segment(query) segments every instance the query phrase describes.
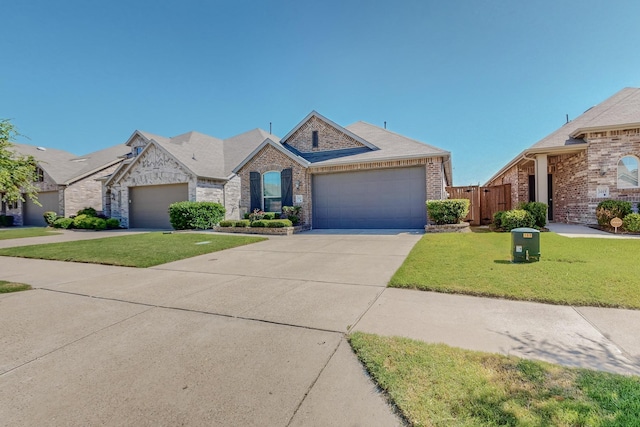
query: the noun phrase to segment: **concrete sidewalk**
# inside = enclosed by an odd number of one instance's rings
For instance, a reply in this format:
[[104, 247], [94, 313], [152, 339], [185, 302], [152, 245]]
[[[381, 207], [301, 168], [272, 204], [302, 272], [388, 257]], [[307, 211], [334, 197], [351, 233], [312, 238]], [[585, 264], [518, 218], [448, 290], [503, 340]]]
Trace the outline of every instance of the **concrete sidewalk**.
[[573, 238], [595, 238], [618, 239], [640, 239], [640, 235], [619, 234], [615, 234], [592, 228], [585, 225], [577, 224], [550, 223], [546, 225], [549, 230], [563, 236]]
[[[273, 237], [267, 241], [145, 269], [0, 257], [0, 279], [29, 283], [37, 290], [0, 296], [0, 383], [0, 420], [8, 425], [74, 425], [168, 425], [398, 425], [402, 423], [368, 377], [344, 338], [350, 330], [403, 336], [477, 350], [515, 355], [565, 364], [626, 373], [640, 373], [640, 343], [636, 331], [640, 321], [640, 311], [558, 306], [385, 288], [387, 282], [423, 233], [414, 231], [356, 232], [314, 232], [285, 237]], [[65, 233], [64, 239], [83, 238], [103, 233]]]

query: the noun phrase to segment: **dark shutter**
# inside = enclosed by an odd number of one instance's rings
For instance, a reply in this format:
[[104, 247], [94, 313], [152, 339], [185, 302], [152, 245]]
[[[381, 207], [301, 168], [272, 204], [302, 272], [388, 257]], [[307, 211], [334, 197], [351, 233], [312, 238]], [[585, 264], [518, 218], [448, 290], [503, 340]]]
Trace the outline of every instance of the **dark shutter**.
[[281, 200], [282, 206], [293, 206], [292, 181], [292, 170], [290, 167], [289, 169], [285, 169], [281, 171]]
[[319, 137], [318, 132], [319, 131], [315, 130], [313, 131], [312, 132], [312, 146], [313, 148], [317, 148], [318, 147]]
[[258, 172], [250, 172], [250, 211], [252, 212], [256, 209], [262, 209], [261, 196], [261, 174]]

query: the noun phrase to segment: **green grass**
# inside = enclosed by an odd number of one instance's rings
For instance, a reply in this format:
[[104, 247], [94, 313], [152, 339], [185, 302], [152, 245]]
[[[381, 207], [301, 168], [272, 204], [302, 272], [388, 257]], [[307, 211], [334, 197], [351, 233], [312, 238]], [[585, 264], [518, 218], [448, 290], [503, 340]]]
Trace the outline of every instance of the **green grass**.
[[33, 288], [29, 285], [24, 284], [16, 283], [0, 280], [0, 294], [7, 293], [22, 291], [31, 289]]
[[412, 426], [625, 426], [640, 426], [640, 378], [566, 367], [500, 355], [476, 352], [449, 347], [443, 344], [430, 344], [397, 337], [382, 337], [369, 334], [355, 333], [349, 337], [352, 347], [373, 378], [388, 395]]
[[26, 246], [4, 249], [0, 249], [0, 256], [8, 256], [79, 262], [136, 267], [148, 267], [182, 259], [266, 240], [262, 237], [226, 236], [210, 234], [188, 233], [180, 233], [168, 234], [158, 232], [69, 242]]
[[23, 228], [21, 229], [8, 229], [0, 230], [0, 240], [14, 239], [32, 237], [48, 236], [53, 235], [62, 234], [58, 232], [54, 232], [50, 231], [45, 228]]
[[599, 306], [606, 307], [640, 308], [640, 264], [637, 257], [640, 252], [640, 240], [628, 240], [585, 238], [568, 238], [552, 233], [540, 233], [541, 261], [536, 263], [514, 264], [510, 262], [511, 233], [452, 233], [448, 234], [427, 234], [416, 244], [403, 264], [391, 279], [389, 286], [433, 291], [505, 298], [559, 304]]

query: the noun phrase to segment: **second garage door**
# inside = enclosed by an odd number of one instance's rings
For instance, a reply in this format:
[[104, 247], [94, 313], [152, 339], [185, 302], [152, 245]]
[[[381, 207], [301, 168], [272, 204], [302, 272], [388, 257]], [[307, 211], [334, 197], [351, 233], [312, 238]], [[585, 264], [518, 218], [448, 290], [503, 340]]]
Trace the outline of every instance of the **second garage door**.
[[25, 226], [47, 226], [43, 216], [44, 212], [51, 211], [58, 213], [59, 203], [59, 196], [58, 191], [53, 191], [51, 192], [41, 192], [37, 194], [37, 198], [41, 206], [36, 205], [28, 196], [24, 195], [25, 201], [23, 204], [23, 222]]
[[141, 186], [129, 188], [129, 228], [144, 228], [171, 229], [168, 210], [171, 203], [188, 200], [188, 184], [173, 184], [171, 185]]
[[424, 167], [413, 167], [317, 175], [313, 175], [313, 227], [323, 229], [363, 229], [412, 229], [423, 228], [426, 223], [426, 180]]

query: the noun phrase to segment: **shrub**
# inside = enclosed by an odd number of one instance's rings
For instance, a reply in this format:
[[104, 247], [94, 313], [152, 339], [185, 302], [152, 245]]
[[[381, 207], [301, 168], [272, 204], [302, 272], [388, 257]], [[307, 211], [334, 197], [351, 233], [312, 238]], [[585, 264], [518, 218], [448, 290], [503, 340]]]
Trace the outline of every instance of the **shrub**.
[[107, 228], [107, 224], [105, 219], [97, 217], [89, 217], [89, 219], [90, 229], [99, 230], [104, 230]]
[[234, 227], [235, 225], [235, 221], [231, 220], [222, 220], [224, 221], [220, 221], [219, 226], [222, 227]]
[[246, 220], [238, 220], [234, 221], [234, 226], [237, 227], [249, 227], [250, 225], [250, 221], [245, 219]]
[[74, 220], [75, 219], [69, 218], [60, 217], [54, 221], [53, 226], [55, 228], [68, 229], [72, 227]]
[[265, 221], [268, 228], [279, 228], [290, 227], [292, 226], [292, 222], [290, 220], [286, 219], [275, 219], [273, 220]]
[[85, 207], [84, 209], [80, 210], [77, 212], [77, 216], [84, 215], [88, 216], [89, 217], [95, 217], [97, 216], [97, 212], [94, 208], [90, 207]]
[[225, 209], [221, 204], [212, 202], [195, 202], [185, 201], [171, 204], [169, 207], [170, 221], [173, 228], [177, 230], [190, 229], [211, 229], [221, 221], [224, 217]]
[[115, 218], [108, 218], [105, 220], [107, 229], [116, 229], [120, 228], [120, 223], [119, 219]]
[[244, 215], [244, 219], [246, 220], [250, 220], [250, 215], [252, 215], [248, 212], [247, 211]]
[[628, 231], [633, 232], [640, 232], [640, 213], [632, 213], [625, 216], [623, 220], [623, 228]]
[[535, 221], [535, 226], [541, 228], [545, 226], [547, 222], [547, 211], [548, 207], [547, 204], [540, 202], [529, 202], [520, 204], [520, 208], [529, 212], [533, 217]]
[[0, 226], [6, 227], [10, 227], [13, 226], [14, 222], [14, 216], [8, 215], [0, 215]]
[[85, 214], [81, 214], [76, 216], [73, 220], [73, 228], [80, 229], [94, 229], [94, 225], [93, 220], [96, 217], [92, 217]]
[[292, 216], [290, 215], [300, 216], [301, 206], [283, 206], [282, 209], [282, 213], [287, 217]]
[[446, 224], [459, 224], [468, 214], [470, 201], [467, 199], [449, 199], [447, 200], [430, 200], [426, 202], [429, 219], [434, 223], [439, 225]]
[[596, 215], [599, 226], [610, 226], [610, 220], [616, 217], [624, 220], [625, 217], [632, 212], [631, 203], [627, 201], [611, 200], [606, 200], [599, 203], [596, 210]]
[[533, 227], [535, 224], [535, 220], [531, 213], [525, 210], [519, 209], [513, 209], [515, 210], [506, 211], [502, 214], [501, 219], [501, 228], [506, 231], [509, 231], [516, 228], [525, 227]]
[[275, 218], [276, 214], [275, 212], [274, 212], [265, 212], [262, 219], [268, 220], [272, 220], [277, 219]]
[[298, 225], [300, 221], [300, 220], [299, 216], [293, 215], [288, 215], [287, 219], [291, 221], [293, 225]]
[[43, 215], [44, 219], [48, 226], [52, 226], [53, 223], [58, 217], [57, 213], [53, 211], [45, 211]]
[[257, 209], [256, 209], [251, 213], [249, 214], [249, 218], [248, 218], [251, 222], [259, 220], [261, 220], [264, 218], [265, 212], [261, 210]]
[[493, 218], [493, 224], [496, 229], [501, 229], [502, 227], [502, 218], [504, 214], [507, 211], [498, 211], [494, 213]]
[[266, 227], [267, 220], [256, 220], [250, 222], [251, 227]]

